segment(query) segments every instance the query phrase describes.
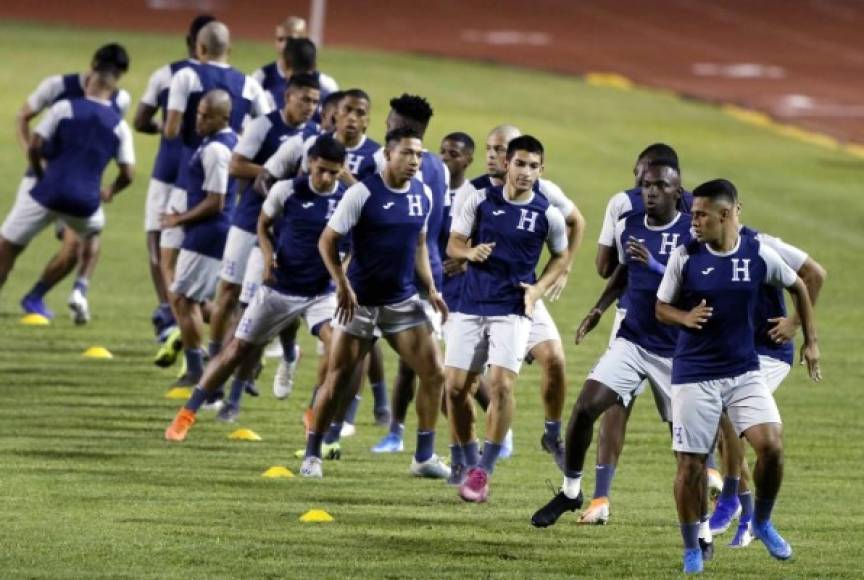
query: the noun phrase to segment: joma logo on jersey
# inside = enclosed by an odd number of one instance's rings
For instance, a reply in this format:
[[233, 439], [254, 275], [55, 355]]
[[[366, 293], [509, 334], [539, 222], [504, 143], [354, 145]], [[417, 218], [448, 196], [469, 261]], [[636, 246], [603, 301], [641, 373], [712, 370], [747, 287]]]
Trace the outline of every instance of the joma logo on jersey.
[[670, 234], [669, 232], [662, 233], [662, 238], [659, 251], [660, 255], [666, 255], [671, 253], [678, 245], [679, 233]]
[[517, 226], [517, 229], [533, 232], [535, 231], [536, 223], [538, 215], [538, 212], [530, 211], [524, 208], [520, 208], [521, 213], [519, 222]]
[[750, 276], [749, 265], [751, 260], [747, 259], [731, 258], [732, 266], [732, 282], [751, 282]]
[[354, 175], [358, 173], [360, 166], [364, 160], [364, 156], [356, 155], [351, 153], [347, 153], [345, 163], [348, 168], [350, 173]]

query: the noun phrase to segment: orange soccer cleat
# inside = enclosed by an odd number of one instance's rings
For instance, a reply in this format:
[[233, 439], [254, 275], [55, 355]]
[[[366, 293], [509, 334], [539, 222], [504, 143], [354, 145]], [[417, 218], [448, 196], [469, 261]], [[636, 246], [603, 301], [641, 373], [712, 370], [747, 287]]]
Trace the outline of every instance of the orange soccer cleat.
[[181, 408], [170, 425], [166, 430], [164, 435], [166, 440], [178, 442], [185, 440], [188, 432], [196, 420], [195, 413], [185, 408]]

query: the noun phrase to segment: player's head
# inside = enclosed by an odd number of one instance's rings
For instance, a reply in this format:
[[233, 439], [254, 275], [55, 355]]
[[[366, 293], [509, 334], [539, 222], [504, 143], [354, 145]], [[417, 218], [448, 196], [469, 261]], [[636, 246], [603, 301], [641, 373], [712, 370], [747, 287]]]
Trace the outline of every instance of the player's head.
[[205, 94], [199, 102], [196, 117], [196, 131], [199, 136], [208, 136], [214, 134], [228, 126], [232, 105], [231, 98], [227, 91], [220, 89], [214, 89]]
[[204, 25], [199, 32], [197, 38], [197, 52], [199, 59], [203, 62], [223, 62], [227, 60], [230, 49], [230, 33], [228, 28], [224, 23], [214, 20]]
[[654, 160], [661, 159], [673, 160], [677, 166], [679, 163], [677, 152], [669, 145], [662, 143], [654, 143], [645, 148], [638, 156], [633, 170], [635, 181], [635, 185], [638, 187], [647, 164]]
[[337, 108], [335, 130], [348, 141], [352, 142], [360, 138], [368, 130], [371, 101], [367, 93], [361, 89], [355, 89], [345, 90]]
[[738, 195], [737, 190], [731, 182], [725, 179], [714, 179], [700, 185], [693, 190], [692, 223], [697, 239], [702, 242], [711, 243], [720, 240], [724, 232], [733, 229], [737, 229], [737, 217]]
[[646, 165], [639, 185], [642, 189], [641, 193], [645, 207], [646, 214], [652, 218], [662, 220], [664, 224], [673, 217], [682, 193], [680, 172], [676, 160], [666, 159], [653, 159]]
[[429, 121], [435, 112], [427, 100], [421, 96], [404, 93], [400, 96], [390, 100], [390, 109], [386, 121], [386, 128], [388, 132], [398, 128], [407, 127], [412, 129], [422, 137], [427, 129]]
[[321, 129], [326, 132], [334, 130], [336, 125], [336, 116], [339, 103], [344, 95], [344, 91], [336, 91], [327, 95], [321, 102], [320, 123]]
[[451, 179], [455, 177], [459, 178], [463, 177], [467, 168], [471, 165], [475, 148], [475, 144], [472, 138], [467, 134], [463, 132], [454, 132], [445, 136], [441, 143], [440, 150], [440, 154], [451, 175]]
[[301, 38], [307, 35], [306, 21], [302, 18], [293, 16], [287, 18], [275, 27], [275, 46], [278, 55], [283, 55], [287, 41], [292, 38]]
[[320, 85], [317, 75], [306, 73], [295, 73], [288, 79], [285, 94], [285, 104], [284, 111], [289, 124], [298, 125], [310, 121], [320, 101]]
[[286, 63], [292, 72], [315, 72], [317, 68], [317, 49], [314, 43], [307, 38], [293, 38], [286, 43], [284, 57]]
[[113, 75], [118, 79], [128, 71], [130, 60], [127, 52], [122, 45], [115, 43], [109, 43], [99, 48], [95, 53], [91, 62], [91, 71]]
[[323, 193], [332, 189], [344, 167], [346, 153], [344, 145], [329, 135], [321, 135], [315, 141], [308, 152], [310, 182], [315, 190]]
[[506, 155], [509, 142], [513, 139], [523, 134], [516, 126], [505, 124], [496, 127], [488, 134], [486, 141], [486, 168], [488, 174], [499, 179], [503, 179], [506, 172]]
[[197, 40], [200, 30], [206, 25], [216, 20], [213, 16], [206, 14], [202, 14], [195, 17], [190, 24], [186, 39], [187, 50], [190, 58], [198, 58], [196, 47], [197, 47]]
[[416, 175], [420, 168], [423, 150], [422, 137], [412, 128], [402, 127], [388, 132], [385, 137], [384, 155], [387, 163], [387, 170], [398, 184], [404, 183]]
[[506, 182], [518, 193], [531, 190], [542, 173], [544, 166], [544, 149], [542, 143], [531, 135], [523, 135], [514, 138], [508, 143], [506, 151]]

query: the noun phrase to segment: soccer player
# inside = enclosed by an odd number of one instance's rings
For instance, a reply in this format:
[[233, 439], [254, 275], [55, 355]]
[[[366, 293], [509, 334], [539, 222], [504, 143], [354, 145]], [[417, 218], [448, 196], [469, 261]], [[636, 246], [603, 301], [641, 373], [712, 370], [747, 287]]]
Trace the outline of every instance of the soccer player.
[[306, 23], [304, 19], [297, 17], [289, 17], [275, 27], [275, 36], [276, 60], [263, 66], [252, 73], [252, 77], [261, 84], [262, 88], [269, 94], [273, 108], [282, 109], [284, 102], [284, 93], [287, 80], [293, 73], [289, 59], [290, 54], [286, 49], [293, 39], [306, 37]]
[[[318, 78], [321, 92], [321, 100], [325, 99], [328, 95], [339, 90], [337, 82], [330, 76], [319, 71], [317, 67], [317, 49], [313, 41], [307, 38], [296, 38], [287, 43], [286, 48], [287, 56], [286, 60], [293, 74], [300, 73], [306, 73], [314, 75]], [[321, 121], [320, 106], [312, 118], [316, 123]]]
[[696, 240], [677, 249], [671, 256], [657, 294], [656, 314], [659, 321], [680, 327], [672, 368], [673, 447], [678, 459], [675, 494], [684, 547], [684, 573], [701, 573], [704, 564], [698, 542], [700, 510], [706, 496], [705, 461], [715, 439], [721, 413], [725, 408], [738, 436], [743, 435], [756, 451], [757, 463], [754, 475], [756, 487], [753, 533], [776, 559], [789, 559], [793, 550], [774, 528], [770, 518], [783, 476], [783, 451], [780, 414], [760, 369], [755, 344], [755, 312], [762, 283], [789, 289], [805, 334], [801, 354], [813, 381], [821, 380], [818, 346], [812, 308], [804, 283], [774, 251], [754, 237], [740, 234], [737, 218], [738, 191], [730, 181], [719, 179], [700, 184], [693, 192], [692, 224]]
[[[419, 172], [423, 146], [417, 132], [404, 128], [389, 132], [386, 137], [386, 162], [383, 171], [351, 187], [344, 196], [319, 241], [319, 249], [330, 274], [336, 282], [338, 306], [326, 380], [315, 402], [312, 430], [307, 434], [307, 447], [301, 470], [304, 477], [322, 477], [321, 448], [325, 433], [340, 406], [346, 404], [353, 393], [351, 377], [371, 347], [377, 330], [413, 369], [420, 379], [418, 414], [417, 446], [410, 469], [413, 476], [447, 478], [450, 471], [434, 452], [435, 427], [441, 401], [444, 378], [440, 352], [418, 293], [417, 275], [430, 303], [446, 317], [446, 305], [434, 285], [425, 237], [431, 206], [431, 194], [428, 187], [413, 177]], [[351, 261], [346, 275], [339, 260], [338, 241], [350, 233], [352, 246]]]
[[[89, 283], [98, 260], [100, 245], [98, 232], [90, 232], [86, 238], [80, 238], [74, 229], [64, 228], [62, 222], [57, 223], [57, 233], [62, 242], [62, 247], [46, 266], [37, 282], [21, 301], [22, 309], [27, 313], [37, 313], [49, 319], [53, 318], [53, 312], [44, 305], [44, 296], [78, 265], [76, 280], [67, 303], [74, 322], [83, 325], [90, 320], [89, 304], [87, 298]], [[129, 68], [129, 57], [123, 46], [113, 43], [100, 47], [93, 56], [89, 72], [51, 76], [42, 81], [20, 109], [16, 121], [16, 128], [19, 141], [26, 154], [31, 141], [30, 122], [44, 110], [60, 100], [84, 98], [88, 78], [95, 72], [113, 71], [119, 79]], [[132, 99], [126, 91], [117, 87], [109, 96], [110, 105], [123, 117]], [[34, 175], [29, 168], [19, 186], [16, 197], [23, 196], [34, 187]]]
[[336, 115], [338, 111], [338, 106], [344, 93], [343, 91], [336, 91], [331, 93], [326, 97], [321, 100], [321, 111], [319, 124], [322, 132], [331, 132], [335, 130], [336, 124]]
[[[506, 180], [503, 186], [486, 188], [473, 194], [454, 218], [447, 252], [451, 258], [469, 261], [457, 312], [449, 324], [445, 364], [448, 408], [451, 428], [463, 450], [467, 476], [459, 488], [459, 494], [465, 501], [484, 502], [489, 494], [489, 477], [493, 471], [513, 414], [513, 388], [526, 352], [536, 303], [567, 268], [567, 229], [563, 214], [545, 197], [534, 190], [543, 169], [544, 153], [542, 144], [532, 136], [520, 136], [508, 142], [506, 157]], [[486, 438], [481, 461], [475, 439], [471, 389], [487, 364], [490, 401], [486, 419]], [[539, 278], [534, 274], [544, 246], [548, 246], [550, 258]]]
[[185, 230], [177, 264], [177, 273], [171, 288], [172, 307], [181, 333], [187, 372], [177, 385], [193, 386], [202, 379], [204, 354], [202, 350], [203, 321], [201, 303], [212, 298], [215, 292], [233, 207], [232, 182], [228, 170], [232, 151], [237, 142], [237, 136], [231, 128], [232, 100], [230, 93], [221, 89], [213, 89], [204, 94], [197, 104], [196, 130], [202, 141], [188, 162], [185, 184], [188, 209], [181, 213], [167, 213], [162, 215], [162, 224], [164, 228], [181, 227]]
[[[344, 162], [344, 147], [329, 136], [318, 140], [310, 150], [310, 175], [282, 181], [274, 186], [263, 206], [258, 225], [259, 242], [263, 250], [265, 279], [237, 328], [234, 338], [222, 352], [208, 364], [206, 371], [187, 402], [164, 433], [167, 440], [182, 441], [195, 420], [196, 413], [211, 392], [215, 391], [245, 359], [258, 357], [261, 349], [272, 337], [299, 317], [304, 318], [311, 332], [321, 339], [326, 349], [330, 341], [330, 321], [337, 306], [331, 279], [318, 251], [318, 239], [344, 192], [344, 187], [337, 181]], [[243, 380], [235, 379], [228, 400], [219, 413], [221, 419], [231, 421], [237, 417], [240, 397], [245, 387]], [[270, 229], [277, 224], [274, 243]]]
[[[566, 436], [564, 482], [559, 493], [532, 517], [532, 524], [538, 527], [552, 526], [565, 511], [573, 511], [582, 506], [581, 478], [586, 454], [592, 439], [594, 424], [599, 416], [613, 406], [627, 408], [645, 378], [652, 384], [662, 421], [671, 422], [671, 379], [672, 361], [678, 330], [657, 321], [652, 308], [667, 260], [676, 248], [690, 241], [690, 216], [678, 210], [682, 193], [680, 176], [674, 161], [656, 160], [644, 168], [640, 189], [645, 211], [633, 213], [618, 221], [614, 229], [614, 237], [620, 265], [600, 299], [596, 309], [604, 311], [623, 291], [630, 306], [609, 348], [591, 370], [571, 414]], [[640, 248], [647, 248], [656, 259], [644, 260]]]
[[[58, 217], [69, 228], [84, 239], [101, 231], [104, 224], [104, 215], [100, 210], [101, 202], [107, 202], [131, 183], [134, 173], [134, 153], [130, 129], [110, 100], [116, 91], [121, 71], [112, 65], [94, 69], [87, 77], [83, 98], [63, 99], [51, 106], [30, 137], [28, 155], [33, 176], [31, 189], [21, 192], [0, 230], [0, 289], [5, 282], [17, 258], [33, 238]], [[112, 158], [118, 163], [119, 174], [111, 185], [100, 189], [103, 171]]]
[[[151, 278], [159, 305], [153, 312], [152, 320], [157, 338], [163, 341], [175, 324], [169, 303], [167, 288], [161, 269], [159, 244], [161, 231], [159, 218], [166, 210], [169, 195], [178, 175], [182, 144], [179, 138], [167, 139], [162, 133], [171, 79], [175, 72], [188, 66], [196, 60], [196, 38], [202, 27], [216, 19], [208, 15], [199, 15], [191, 22], [186, 38], [187, 58], [175, 61], [159, 68], [150, 77], [135, 114], [134, 127], [136, 131], [147, 134], [160, 134], [160, 140], [147, 192], [144, 223]], [[156, 115], [162, 109], [162, 120], [157, 120]]]

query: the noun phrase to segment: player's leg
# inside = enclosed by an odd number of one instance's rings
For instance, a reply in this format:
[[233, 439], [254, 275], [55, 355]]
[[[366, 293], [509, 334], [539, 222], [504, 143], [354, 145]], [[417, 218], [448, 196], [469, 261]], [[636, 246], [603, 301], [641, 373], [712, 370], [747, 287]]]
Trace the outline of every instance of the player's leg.
[[[388, 432], [371, 450], [376, 453], [389, 453], [402, 451], [403, 445], [404, 425], [409, 407], [414, 398], [416, 383], [416, 375], [400, 358], [396, 377], [393, 384], [389, 416], [389, 427]], [[368, 357], [372, 361], [374, 352]]]
[[46, 265], [38, 280], [22, 299], [21, 304], [25, 312], [50, 313], [49, 318], [53, 318], [53, 312], [45, 306], [44, 301], [46, 294], [73, 270], [78, 262], [80, 246], [77, 234], [69, 228], [64, 226], [61, 221], [57, 228], [57, 234], [62, 246], [52, 257]]
[[544, 430], [540, 440], [541, 448], [552, 455], [559, 468], [563, 470], [564, 456], [564, 448], [561, 437], [561, 420], [566, 393], [566, 370], [563, 346], [559, 340], [544, 340], [530, 349], [529, 353], [541, 368], [541, 393], [544, 409]]
[[445, 400], [451, 436], [451, 475], [447, 482], [452, 485], [461, 485], [464, 481], [468, 469], [477, 466], [479, 462], [479, 448], [474, 429], [476, 418], [471, 394], [476, 390], [480, 373], [447, 366], [445, 370]]
[[710, 520], [711, 532], [716, 535], [724, 533], [741, 511], [739, 496], [742, 471], [741, 465], [745, 457], [745, 450], [743, 444], [727, 414], [723, 413], [721, 417], [718, 438], [718, 446], [724, 471], [723, 486]]
[[67, 303], [75, 324], [86, 324], [90, 318], [88, 295], [90, 285], [101, 251], [101, 237], [99, 232], [81, 236], [80, 249], [76, 278]]
[[374, 402], [373, 409], [377, 424], [387, 424], [386, 416], [390, 414], [390, 405], [388, 401], [387, 391], [386, 376], [384, 365], [383, 351], [377, 341], [369, 355], [369, 363], [366, 375], [368, 379]]
[[158, 304], [152, 315], [152, 321], [157, 339], [163, 339], [167, 334], [168, 329], [175, 325], [169, 302], [168, 291], [160, 264], [161, 258], [160, 246], [161, 230], [160, 217], [166, 210], [171, 189], [171, 185], [155, 178], [151, 178], [149, 182], [145, 205], [144, 227], [145, 231], [145, 240], [148, 257], [148, 268]]
[[[17, 259], [32, 239], [54, 219], [55, 214], [34, 200], [29, 193], [35, 183], [35, 178], [24, 177], [19, 185], [15, 202], [11, 210], [0, 227], [0, 288], [3, 287]], [[37, 313], [44, 316], [47, 312]]]

